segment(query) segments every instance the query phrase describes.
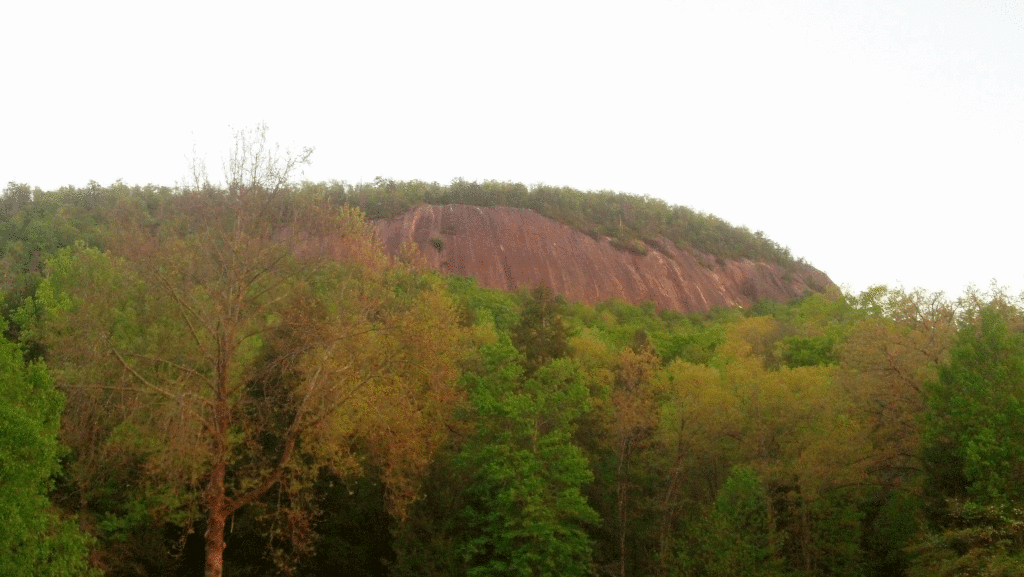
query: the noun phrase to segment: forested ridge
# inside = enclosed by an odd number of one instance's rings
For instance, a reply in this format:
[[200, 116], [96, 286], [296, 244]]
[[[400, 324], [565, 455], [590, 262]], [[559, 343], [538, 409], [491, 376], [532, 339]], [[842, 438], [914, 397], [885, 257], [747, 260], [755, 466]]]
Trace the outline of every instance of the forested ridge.
[[[651, 197], [605, 190], [585, 192], [572, 188], [493, 181], [473, 182], [457, 179], [447, 185], [417, 181], [398, 181], [378, 177], [372, 182], [352, 185], [342, 182], [303, 182], [294, 186], [293, 192], [301, 196], [321, 198], [332, 206], [355, 206], [370, 220], [399, 216], [420, 204], [465, 204], [477, 206], [503, 206], [529, 209], [599, 239], [606, 237], [618, 248], [642, 254], [660, 247], [666, 239], [680, 248], [691, 248], [720, 259], [741, 258], [787, 265], [797, 262], [788, 247], [782, 247], [762, 232], [734, 226], [718, 217]], [[46, 254], [84, 234], [88, 234], [92, 243], [101, 244], [111, 225], [110, 219], [113, 206], [128, 199], [146, 205], [150, 211], [182, 191], [182, 187], [128, 185], [120, 181], [106, 186], [91, 180], [85, 187], [66, 186], [49, 192], [21, 183], [8, 183], [0, 210], [4, 217], [5, 258], [21, 259], [19, 266], [39, 265], [38, 254]]]
[[465, 204], [477, 206], [503, 206], [528, 209], [581, 231], [595, 238], [608, 237], [617, 248], [642, 254], [651, 248], [657, 248], [667, 239], [681, 248], [692, 248], [720, 258], [746, 258], [785, 265], [796, 262], [789, 249], [768, 238], [761, 231], [751, 232], [747, 227], [737, 227], [713, 215], [699, 212], [685, 206], [670, 205], [659, 198], [605, 190], [584, 192], [570, 187], [557, 187], [540, 184], [529, 187], [521, 183], [488, 180], [480, 183], [456, 179], [447, 185], [417, 181], [398, 181], [378, 177], [374, 182], [348, 186], [343, 183], [303, 183], [307, 190], [320, 192], [338, 200], [360, 207], [369, 219], [390, 218], [406, 212], [418, 204]]
[[697, 248], [700, 237], [670, 231], [683, 211], [642, 197], [601, 192], [595, 195], [495, 183], [440, 186], [379, 180], [359, 187], [291, 182], [307, 155], [261, 155], [264, 133], [240, 132], [223, 187], [209, 184], [201, 165], [192, 164], [194, 180], [176, 188], [121, 185], [43, 192], [11, 182], [0, 199], [4, 339], [0, 343], [0, 571], [3, 575], [371, 575], [860, 576], [1021, 575], [1024, 563], [1024, 302], [996, 287], [951, 298], [933, 292], [876, 287], [856, 296], [833, 289], [792, 301], [690, 315], [612, 301], [592, 306], [564, 301], [544, 285], [509, 293], [480, 288], [472, 279], [440, 276], [424, 267], [413, 250], [388, 258], [370, 236], [366, 217], [388, 217], [417, 202], [491, 203], [525, 207], [627, 244], [660, 236]]

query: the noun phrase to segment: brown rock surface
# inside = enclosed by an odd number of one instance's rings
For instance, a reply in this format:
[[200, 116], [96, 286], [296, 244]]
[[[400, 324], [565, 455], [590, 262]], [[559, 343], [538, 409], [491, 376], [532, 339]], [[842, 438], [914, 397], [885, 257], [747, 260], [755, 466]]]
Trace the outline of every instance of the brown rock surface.
[[614, 298], [635, 304], [653, 301], [657, 307], [686, 312], [707, 311], [714, 307], [748, 306], [761, 298], [784, 302], [810, 291], [820, 291], [833, 284], [825, 274], [805, 264], [790, 272], [779, 265], [742, 259], [718, 261], [712, 256], [688, 250], [680, 250], [665, 238], [659, 251], [651, 247], [644, 256], [614, 248], [606, 238], [600, 241], [527, 209], [457, 205], [434, 206], [422, 205], [401, 216], [374, 222], [386, 251], [396, 255], [404, 243], [414, 243], [430, 265], [444, 273], [475, 277], [481, 286], [511, 291], [544, 283], [569, 300], [593, 304]]

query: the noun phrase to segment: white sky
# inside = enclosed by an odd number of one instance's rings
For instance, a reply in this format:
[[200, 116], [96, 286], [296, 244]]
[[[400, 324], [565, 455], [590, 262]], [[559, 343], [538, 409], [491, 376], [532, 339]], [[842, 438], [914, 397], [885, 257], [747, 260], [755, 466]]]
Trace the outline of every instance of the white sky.
[[271, 138], [285, 145], [317, 147], [306, 179], [368, 181], [377, 176], [448, 183], [454, 178], [507, 180], [647, 194], [762, 231], [854, 291], [882, 283], [959, 294], [969, 282], [986, 288], [993, 277], [1016, 292], [1024, 288], [1024, 260], [1020, 226], [1024, 193], [1024, 0], [715, 0], [386, 2], [6, 2], [0, 12], [0, 186], [14, 180], [47, 189], [96, 181], [173, 185], [182, 178], [194, 142], [216, 177], [232, 131], [267, 121]]

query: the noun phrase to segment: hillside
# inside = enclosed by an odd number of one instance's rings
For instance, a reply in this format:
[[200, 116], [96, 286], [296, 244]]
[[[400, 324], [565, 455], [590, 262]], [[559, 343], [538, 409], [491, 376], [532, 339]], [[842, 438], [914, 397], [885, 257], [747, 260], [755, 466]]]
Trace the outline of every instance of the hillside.
[[641, 250], [624, 250], [613, 245], [613, 239], [594, 237], [525, 208], [448, 205], [421, 205], [399, 216], [373, 221], [387, 252], [397, 254], [405, 242], [416, 246], [430, 266], [445, 273], [473, 277], [484, 287], [513, 291], [524, 286], [547, 285], [570, 301], [592, 304], [615, 298], [637, 305], [652, 300], [657, 307], [689, 313], [707, 311], [717, 307], [748, 306], [761, 298], [785, 302], [809, 292], [820, 292], [834, 283], [822, 272], [804, 263], [779, 264], [748, 259], [716, 257], [693, 249], [680, 249], [666, 238], [649, 240]]
[[[375, 223], [389, 253], [396, 254], [403, 242], [413, 241], [430, 265], [442, 272], [474, 277], [485, 287], [509, 290], [545, 283], [568, 299], [591, 304], [615, 298], [635, 305], [653, 301], [657, 307], [685, 312], [706, 311], [716, 307], [747, 306], [761, 298], [784, 302], [810, 291], [820, 292], [833, 282], [760, 232], [733, 226], [716, 217], [648, 197], [604, 191], [586, 193], [572, 189], [487, 181], [479, 184], [457, 180], [449, 184], [379, 180], [354, 186], [338, 182], [305, 183], [285, 193], [295, 201], [316, 197], [329, 206], [351, 205], [359, 208]], [[106, 249], [114, 213], [136, 206], [156, 221], [176, 213], [191, 195], [166, 187], [129, 187], [119, 182], [106, 188], [92, 181], [87, 188], [66, 187], [56, 191], [44, 191], [11, 182], [0, 197], [0, 257], [5, 272], [0, 277], [5, 307], [12, 308], [35, 289], [46, 257], [78, 240]]]
[[303, 183], [302, 193], [328, 197], [334, 202], [358, 206], [371, 220], [388, 219], [402, 215], [422, 204], [435, 205], [461, 204], [484, 207], [524, 208], [585, 233], [595, 239], [608, 238], [614, 246], [643, 254], [649, 245], [656, 245], [667, 239], [675, 245], [718, 257], [776, 263], [787, 267], [800, 261], [791, 252], [759, 231], [754, 232], [743, 226], [735, 226], [714, 215], [698, 212], [686, 206], [671, 205], [660, 199], [649, 196], [603, 190], [586, 192], [568, 187], [554, 187], [542, 184], [529, 187], [521, 183], [488, 180], [480, 183], [456, 179], [447, 185], [417, 181], [400, 181], [378, 178], [370, 183], [361, 183], [354, 186], [341, 182]]

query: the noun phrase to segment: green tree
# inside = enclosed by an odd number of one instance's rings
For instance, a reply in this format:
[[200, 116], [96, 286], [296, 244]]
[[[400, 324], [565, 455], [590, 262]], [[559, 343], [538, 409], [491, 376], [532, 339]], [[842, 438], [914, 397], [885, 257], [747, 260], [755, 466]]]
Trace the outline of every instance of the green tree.
[[977, 316], [960, 329], [948, 363], [940, 367], [938, 379], [926, 384], [925, 447], [926, 462], [932, 472], [932, 480], [945, 497], [968, 497], [980, 504], [993, 505], [1024, 502], [1024, 432], [1020, 425], [1024, 420], [1024, 336], [1019, 327], [1012, 326], [1009, 317], [1020, 318], [1021, 312], [992, 304], [979, 309]]
[[910, 549], [912, 556], [911, 575], [1018, 575], [1024, 556], [1024, 522], [1021, 511], [1024, 501], [1024, 432], [1020, 425], [1024, 420], [1024, 334], [1021, 309], [999, 297], [966, 312], [947, 363], [940, 367], [937, 379], [926, 384], [923, 429], [923, 453], [926, 495], [930, 500], [931, 530]]
[[598, 520], [580, 491], [593, 477], [582, 451], [571, 442], [576, 421], [589, 409], [588, 392], [571, 360], [556, 360], [538, 369], [533, 377], [525, 380], [516, 352], [506, 337], [482, 350], [486, 369], [480, 374], [468, 374], [463, 377], [478, 428], [459, 454], [462, 469], [473, 472], [466, 494], [469, 504], [463, 512], [470, 528], [462, 549], [470, 576], [577, 576], [590, 574], [591, 543], [583, 527]]
[[706, 522], [702, 545], [707, 575], [711, 577], [781, 575], [782, 563], [779, 555], [782, 543], [780, 536], [776, 531], [770, 502], [765, 487], [754, 470], [747, 467], [735, 467], [718, 493]]
[[[0, 534], [0, 574], [12, 577], [74, 576], [90, 574], [86, 558], [90, 541], [87, 536], [80, 533], [73, 520], [63, 520], [50, 504], [48, 494], [52, 487], [52, 479], [59, 471], [59, 461], [63, 451], [57, 439], [64, 397], [54, 388], [53, 380], [40, 362], [25, 363], [19, 346], [0, 337], [0, 519], [2, 523]], [[0, 333], [6, 328], [0, 320]]]
[[529, 373], [552, 359], [562, 358], [568, 354], [568, 329], [564, 320], [564, 305], [556, 296], [550, 287], [542, 284], [533, 288], [527, 295], [519, 322], [511, 331], [512, 342], [524, 356], [524, 366]]

